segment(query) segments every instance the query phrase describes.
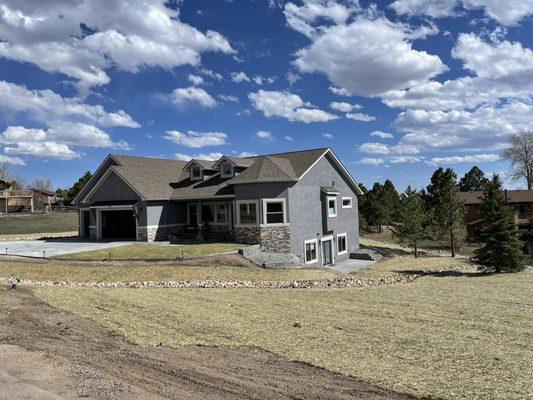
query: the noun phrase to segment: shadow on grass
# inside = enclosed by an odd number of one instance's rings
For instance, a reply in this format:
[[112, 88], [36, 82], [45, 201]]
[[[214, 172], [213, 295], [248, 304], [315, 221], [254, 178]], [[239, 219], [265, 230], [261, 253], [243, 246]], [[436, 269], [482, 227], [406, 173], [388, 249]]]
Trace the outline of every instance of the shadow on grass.
[[454, 270], [442, 271], [413, 270], [398, 270], [400, 271], [393, 271], [400, 274], [406, 274], [410, 275], [415, 274], [423, 276], [442, 277], [485, 277], [490, 276], [496, 274], [493, 272], [477, 271], [458, 271]]

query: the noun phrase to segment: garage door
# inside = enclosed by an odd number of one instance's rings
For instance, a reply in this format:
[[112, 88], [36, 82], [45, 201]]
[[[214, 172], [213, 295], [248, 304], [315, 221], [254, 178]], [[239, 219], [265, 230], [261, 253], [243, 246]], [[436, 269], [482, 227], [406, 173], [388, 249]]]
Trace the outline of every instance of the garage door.
[[130, 210], [124, 210], [102, 211], [102, 238], [125, 239], [136, 239], [136, 225], [133, 210], [129, 209]]

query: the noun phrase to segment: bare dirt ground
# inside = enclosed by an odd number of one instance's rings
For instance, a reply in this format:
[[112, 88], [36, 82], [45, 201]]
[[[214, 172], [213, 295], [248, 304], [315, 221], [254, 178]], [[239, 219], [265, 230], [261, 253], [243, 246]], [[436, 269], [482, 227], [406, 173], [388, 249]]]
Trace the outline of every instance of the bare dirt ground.
[[130, 343], [90, 321], [54, 308], [32, 296], [31, 292], [24, 290], [13, 291], [0, 287], [0, 385], [2, 398], [17, 399], [63, 399], [68, 398], [117, 399], [348, 399], [376, 400], [381, 399], [409, 400], [410, 397], [380, 390], [366, 383], [304, 364], [287, 361], [270, 353], [250, 348], [223, 348], [189, 347], [181, 349], [171, 349], [163, 347], [143, 348]]

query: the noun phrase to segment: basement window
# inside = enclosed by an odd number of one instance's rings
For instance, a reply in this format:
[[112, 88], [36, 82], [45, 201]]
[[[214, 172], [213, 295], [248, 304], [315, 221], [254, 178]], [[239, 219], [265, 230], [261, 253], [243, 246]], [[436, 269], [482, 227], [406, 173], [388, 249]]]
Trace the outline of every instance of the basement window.
[[341, 234], [338, 234], [337, 237], [337, 254], [339, 255], [347, 253], [347, 234], [345, 233]]
[[317, 243], [318, 243], [317, 239], [313, 239], [304, 242], [305, 262], [306, 264], [318, 262], [317, 253]]

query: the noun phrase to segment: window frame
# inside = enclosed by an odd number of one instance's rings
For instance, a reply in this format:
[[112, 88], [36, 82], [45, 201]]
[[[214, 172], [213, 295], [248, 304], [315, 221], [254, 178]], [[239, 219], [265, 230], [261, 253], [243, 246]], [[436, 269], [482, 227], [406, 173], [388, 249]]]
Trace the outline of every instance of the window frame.
[[[197, 181], [202, 180], [203, 176], [202, 169], [199, 165], [195, 164], [193, 164], [189, 167], [190, 171], [190, 180], [193, 181]], [[197, 168], [199, 172], [199, 176], [195, 177], [193, 173], [193, 169], [194, 169]]]
[[[327, 196], [326, 199], [327, 214], [328, 218], [333, 218], [337, 217], [338, 208], [337, 207], [337, 197], [335, 196]], [[332, 214], [330, 214], [330, 210], [329, 203], [330, 201], [334, 201], [334, 213]]]
[[[351, 197], [342, 197], [341, 202], [341, 208], [344, 209], [349, 209], [353, 207], [353, 198]], [[345, 200], [349, 200], [349, 205], [346, 205], [345, 207], [344, 202]]]
[[[347, 233], [341, 233], [336, 235], [336, 240], [337, 254], [340, 255], [347, 254], [348, 252], [348, 248]], [[345, 250], [341, 252], [340, 250], [339, 252], [339, 238], [344, 238], [345, 246]]]
[[[284, 198], [265, 198], [267, 199], [262, 199], [262, 214], [263, 218], [262, 225], [267, 226], [281, 226], [287, 224], [287, 216], [286, 199]], [[282, 204], [283, 222], [279, 223], [278, 222], [274, 223], [268, 223], [267, 220], [267, 204], [269, 204], [270, 203], [278, 203]]]
[[[236, 203], [236, 217], [237, 222], [236, 226], [248, 227], [249, 226], [259, 226], [260, 224], [259, 211], [259, 204], [258, 200], [237, 200]], [[256, 208], [256, 223], [250, 224], [245, 223], [241, 223], [241, 215], [240, 208], [241, 204], [253, 204], [251, 203], [255, 204]]]
[[[305, 264], [311, 264], [318, 263], [319, 252], [318, 249], [318, 239], [314, 238], [316, 239], [305, 240], [304, 243], [303, 250], [304, 248], [304, 260]], [[306, 251], [307, 244], [311, 244], [309, 243], [314, 243], [315, 245], [315, 259], [308, 260], [307, 257], [307, 249]]]
[[[228, 161], [222, 161], [220, 165], [220, 174], [221, 178], [232, 178], [234, 175], [234, 168], [232, 164]], [[224, 165], [228, 165], [230, 168], [230, 173], [225, 174], [224, 172], [223, 174], [224, 166]]]
[[[228, 210], [229, 208], [227, 204], [225, 203], [215, 203], [215, 220], [213, 224], [222, 225], [227, 225], [229, 220]], [[219, 222], [218, 219], [219, 212], [220, 208], [221, 205], [225, 207], [224, 211], [225, 221], [223, 222]]]

